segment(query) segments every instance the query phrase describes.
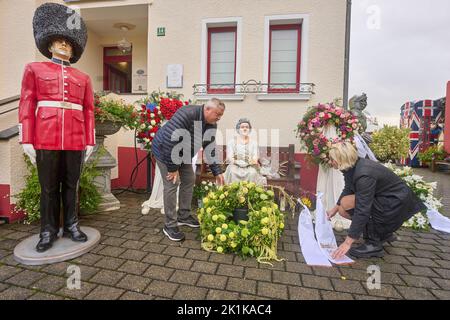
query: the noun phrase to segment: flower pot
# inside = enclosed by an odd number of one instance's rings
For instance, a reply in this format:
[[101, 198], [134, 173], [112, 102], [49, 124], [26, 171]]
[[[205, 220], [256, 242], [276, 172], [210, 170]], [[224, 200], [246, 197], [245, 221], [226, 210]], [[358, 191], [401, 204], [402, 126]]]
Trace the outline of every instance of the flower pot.
[[237, 223], [242, 220], [247, 221], [248, 221], [248, 208], [246, 207], [244, 208], [236, 208], [233, 213], [233, 220]]
[[116, 133], [121, 129], [122, 123], [120, 122], [114, 122], [110, 120], [104, 120], [103, 122], [99, 121], [96, 121], [95, 126], [96, 132], [96, 136], [105, 136], [112, 135]]

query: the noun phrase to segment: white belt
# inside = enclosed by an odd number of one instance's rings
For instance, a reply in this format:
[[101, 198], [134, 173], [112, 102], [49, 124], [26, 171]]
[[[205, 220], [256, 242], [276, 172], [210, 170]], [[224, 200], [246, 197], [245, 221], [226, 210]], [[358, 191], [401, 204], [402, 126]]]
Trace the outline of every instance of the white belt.
[[[69, 109], [83, 111], [83, 106], [79, 104], [69, 102], [59, 101], [39, 101], [37, 104], [37, 108], [38, 108], [43, 107], [52, 107], [56, 108]], [[36, 113], [37, 111], [37, 109], [36, 108]]]

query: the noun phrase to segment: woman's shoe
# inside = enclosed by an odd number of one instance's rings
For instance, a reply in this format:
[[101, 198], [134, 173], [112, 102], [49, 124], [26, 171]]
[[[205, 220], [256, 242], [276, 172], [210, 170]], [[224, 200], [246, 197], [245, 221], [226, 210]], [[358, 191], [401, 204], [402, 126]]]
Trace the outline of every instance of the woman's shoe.
[[383, 246], [379, 243], [365, 243], [359, 246], [355, 247], [354, 247], [349, 250], [349, 255], [350, 255], [356, 258], [367, 258], [376, 257], [378, 258], [383, 257], [384, 253], [383, 250]]

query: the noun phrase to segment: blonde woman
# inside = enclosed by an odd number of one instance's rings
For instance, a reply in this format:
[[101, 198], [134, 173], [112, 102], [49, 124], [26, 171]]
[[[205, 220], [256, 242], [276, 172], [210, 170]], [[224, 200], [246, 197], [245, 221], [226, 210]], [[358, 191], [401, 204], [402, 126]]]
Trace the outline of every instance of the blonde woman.
[[[359, 158], [355, 148], [350, 142], [340, 142], [333, 145], [330, 151], [330, 157], [334, 168], [342, 171], [345, 181], [345, 186], [336, 206], [327, 212], [329, 219], [338, 213], [342, 216], [352, 220], [347, 238], [333, 254], [333, 258], [337, 259], [348, 253], [352, 256], [358, 258], [383, 257], [383, 243], [395, 241], [393, 233], [401, 227], [403, 223], [415, 214], [426, 209], [425, 205], [397, 175], [380, 163], [367, 159]], [[360, 238], [362, 233], [365, 243], [357, 247], [351, 248], [353, 242]]]

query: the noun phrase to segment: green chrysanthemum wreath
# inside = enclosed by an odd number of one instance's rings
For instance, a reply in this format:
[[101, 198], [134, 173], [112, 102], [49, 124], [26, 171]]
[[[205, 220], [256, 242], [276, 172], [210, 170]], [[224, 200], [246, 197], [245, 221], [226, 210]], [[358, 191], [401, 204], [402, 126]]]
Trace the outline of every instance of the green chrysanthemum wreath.
[[[277, 256], [277, 244], [284, 228], [284, 215], [274, 201], [274, 192], [272, 187], [266, 188], [245, 181], [220, 187], [215, 191], [208, 194], [203, 200], [204, 208], [198, 209], [198, 217], [201, 229], [202, 248], [207, 251], [214, 251], [220, 253], [235, 253], [243, 257], [253, 256], [261, 263], [268, 263], [272, 260], [281, 261]], [[248, 206], [248, 221], [240, 221], [236, 223], [233, 219], [234, 209]]]

